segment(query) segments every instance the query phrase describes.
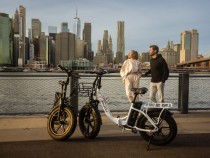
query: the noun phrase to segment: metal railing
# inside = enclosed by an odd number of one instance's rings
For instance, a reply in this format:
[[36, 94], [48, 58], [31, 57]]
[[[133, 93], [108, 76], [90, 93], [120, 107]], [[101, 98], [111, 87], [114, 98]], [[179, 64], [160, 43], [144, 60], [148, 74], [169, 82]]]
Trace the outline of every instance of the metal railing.
[[[57, 83], [58, 80], [65, 80], [66, 74], [62, 73], [10, 73], [0, 73], [0, 114], [44, 114], [49, 113], [53, 105], [54, 95], [56, 91], [60, 91], [60, 87]], [[182, 113], [186, 113], [190, 110], [203, 110], [210, 109], [210, 105], [209, 101], [210, 95], [210, 86], [209, 82], [210, 76], [208, 75], [192, 75], [178, 74], [174, 75], [172, 74], [166, 82], [165, 87], [165, 102], [169, 102], [173, 104], [173, 109], [181, 112]], [[108, 97], [110, 101], [109, 106], [111, 111], [128, 111], [130, 104], [126, 96], [123, 82], [119, 74], [107, 74], [102, 79], [102, 86], [101, 90], [104, 95]], [[85, 82], [86, 83], [92, 83], [94, 80], [94, 75], [87, 75], [81, 74], [81, 79], [79, 79], [79, 83]], [[149, 88], [150, 81], [150, 77], [142, 77], [140, 80], [140, 86]], [[78, 104], [73, 106], [77, 106], [78, 110], [88, 101], [88, 97], [78, 97]], [[149, 92], [141, 98], [145, 102], [149, 102]], [[100, 107], [99, 105], [99, 110], [103, 110]]]

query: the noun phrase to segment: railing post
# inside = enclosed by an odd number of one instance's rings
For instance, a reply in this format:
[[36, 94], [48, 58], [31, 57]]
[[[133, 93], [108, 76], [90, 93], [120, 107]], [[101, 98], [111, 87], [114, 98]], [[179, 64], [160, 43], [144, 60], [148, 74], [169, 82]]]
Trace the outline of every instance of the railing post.
[[73, 76], [71, 78], [70, 87], [70, 91], [72, 91], [76, 86], [75, 92], [70, 101], [70, 102], [73, 107], [76, 114], [78, 114], [78, 91], [77, 87], [78, 85], [78, 78], [77, 78]]
[[188, 112], [189, 95], [189, 75], [188, 73], [184, 73], [180, 75], [182, 77], [179, 77], [179, 102], [178, 100], [179, 104], [178, 106], [180, 109], [182, 114], [187, 114]]
[[179, 78], [177, 79], [179, 79], [178, 88], [178, 110], [181, 111], [181, 88], [182, 78], [182, 74], [179, 74]]

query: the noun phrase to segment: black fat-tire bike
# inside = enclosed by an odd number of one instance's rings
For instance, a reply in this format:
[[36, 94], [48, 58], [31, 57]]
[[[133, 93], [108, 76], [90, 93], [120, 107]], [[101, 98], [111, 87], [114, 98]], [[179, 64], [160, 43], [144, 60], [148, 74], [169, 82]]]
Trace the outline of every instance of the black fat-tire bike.
[[[97, 136], [100, 130], [102, 123], [101, 115], [99, 110], [98, 107], [99, 101], [94, 99], [94, 97], [96, 94], [97, 85], [98, 83], [96, 79], [93, 83], [81, 83], [79, 87], [79, 92], [85, 93], [89, 97], [89, 101], [80, 109], [79, 116], [79, 124], [80, 130], [84, 137], [87, 138], [93, 139], [94, 138]], [[86, 71], [86, 73], [89, 73], [94, 71]], [[98, 77], [99, 76], [95, 77], [98, 78]]]
[[77, 124], [77, 115], [74, 109], [73, 105], [70, 104], [70, 99], [71, 101], [72, 96], [76, 95], [76, 91], [75, 91], [77, 87], [73, 88], [73, 89], [71, 92], [70, 97], [66, 97], [66, 94], [67, 88], [69, 84], [69, 78], [72, 77], [77, 78], [79, 77], [75, 74], [73, 74], [73, 70], [67, 69], [59, 65], [58, 67], [59, 67], [67, 73], [67, 77], [66, 81], [61, 81], [57, 82], [61, 85], [61, 92], [56, 92], [55, 95], [54, 103], [53, 108], [49, 114], [47, 122], [47, 130], [49, 134], [54, 140], [58, 140], [59, 141], [68, 139], [74, 132], [76, 128]]

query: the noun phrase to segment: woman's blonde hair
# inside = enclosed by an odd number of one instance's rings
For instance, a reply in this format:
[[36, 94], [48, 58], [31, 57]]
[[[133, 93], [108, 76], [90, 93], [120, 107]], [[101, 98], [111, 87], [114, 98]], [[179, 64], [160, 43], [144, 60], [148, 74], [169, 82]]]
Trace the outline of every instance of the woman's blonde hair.
[[128, 55], [128, 58], [131, 59], [136, 59], [137, 61], [138, 57], [138, 52], [134, 50], [131, 50]]

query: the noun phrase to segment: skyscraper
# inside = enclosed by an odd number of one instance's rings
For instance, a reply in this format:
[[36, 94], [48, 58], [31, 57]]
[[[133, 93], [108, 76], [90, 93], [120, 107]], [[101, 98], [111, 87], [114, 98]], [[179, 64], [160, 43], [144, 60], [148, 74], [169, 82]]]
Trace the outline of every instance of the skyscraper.
[[198, 52], [199, 38], [199, 32], [198, 34], [197, 30], [193, 29], [191, 32], [191, 38], [192, 36], [191, 41], [191, 60], [195, 60], [198, 59]]
[[19, 52], [18, 65], [21, 66], [25, 64], [26, 63], [25, 56], [25, 45], [26, 29], [26, 10], [22, 5], [20, 6], [19, 7]]
[[32, 19], [32, 25], [31, 23], [32, 29], [32, 38], [38, 38], [41, 34], [41, 21], [38, 19]]
[[92, 48], [91, 35], [91, 23], [84, 23], [83, 35], [83, 39], [85, 42], [86, 43], [84, 51], [84, 58], [88, 59], [88, 60], [92, 61], [94, 55], [93, 54]]
[[109, 48], [108, 41], [108, 30], [104, 30], [103, 37], [103, 49], [102, 47], [103, 51], [104, 54], [108, 52], [108, 46]]
[[180, 61], [181, 63], [184, 62], [197, 59], [198, 55], [198, 47], [199, 35], [197, 31], [197, 30], [192, 29], [194, 30], [189, 31], [185, 31], [181, 33], [181, 40], [180, 57]]
[[61, 60], [74, 60], [75, 58], [75, 49], [76, 51], [75, 44], [76, 46], [75, 41], [75, 35], [71, 33], [63, 32], [56, 34], [56, 48], [55, 61], [55, 65], [58, 65]]
[[55, 26], [48, 26], [48, 34], [53, 33], [57, 33], [57, 27]]
[[91, 23], [84, 23], [83, 35], [83, 39], [86, 43], [87, 41], [88, 48], [91, 52], [92, 50], [91, 35]]
[[68, 23], [67, 22], [63, 22], [62, 24], [61, 22], [61, 32], [69, 32], [68, 25]]
[[14, 32], [14, 34], [19, 34], [19, 14], [17, 9], [14, 16], [13, 24]]
[[101, 54], [102, 52], [102, 47], [101, 40], [98, 40], [97, 49], [97, 54]]
[[73, 33], [77, 36], [75, 37], [80, 39], [81, 37], [81, 27], [80, 20], [77, 16], [77, 7], [76, 10], [76, 17], [72, 20], [74, 21], [73, 28]]
[[9, 17], [9, 15], [4, 13], [0, 13], [0, 65], [5, 65], [3, 64], [10, 65], [12, 64], [13, 51], [12, 50], [12, 21]]
[[14, 36], [14, 40], [13, 51], [14, 49], [13, 56], [13, 65], [17, 67], [18, 65], [19, 51], [21, 50], [19, 49], [20, 43], [19, 45], [20, 39], [19, 41], [20, 37], [19, 33], [20, 29], [19, 30], [20, 25], [19, 18], [20, 20], [19, 15], [19, 13], [17, 9], [16, 10], [14, 16], [13, 22]]
[[125, 44], [124, 29], [124, 21], [118, 21], [117, 24], [117, 52], [119, 56], [119, 61], [117, 62], [122, 63], [123, 63], [123, 62], [125, 59]]
[[29, 43], [29, 55], [28, 56], [30, 57], [28, 57], [31, 64], [34, 59], [34, 47], [32, 35], [32, 29], [28, 29], [28, 33]]
[[106, 55], [106, 60], [107, 64], [113, 63], [114, 57], [114, 55], [112, 49], [112, 39], [110, 34], [108, 41], [108, 49]]
[[48, 63], [48, 37], [43, 34], [41, 34], [39, 38], [39, 48], [40, 46], [39, 51], [39, 60], [42, 61], [46, 62], [47, 65]]

